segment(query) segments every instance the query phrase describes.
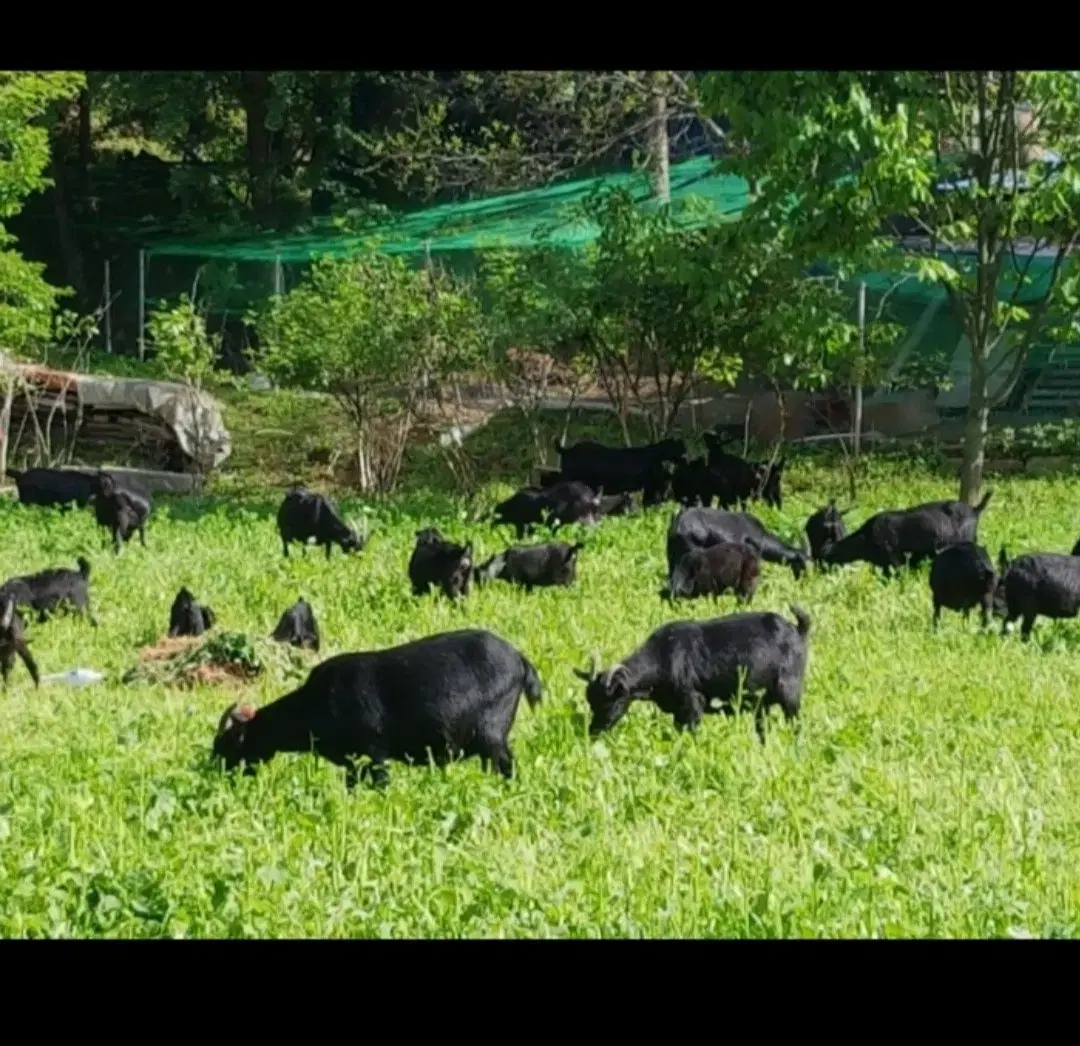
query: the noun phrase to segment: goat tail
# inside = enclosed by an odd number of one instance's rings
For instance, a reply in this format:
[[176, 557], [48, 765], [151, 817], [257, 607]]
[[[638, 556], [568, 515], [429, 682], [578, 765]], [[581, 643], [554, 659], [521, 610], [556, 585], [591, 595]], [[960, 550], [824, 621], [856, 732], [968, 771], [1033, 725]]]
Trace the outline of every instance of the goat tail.
[[975, 505], [974, 511], [976, 515], [980, 515], [985, 510], [993, 495], [993, 491], [989, 491], [984, 496], [976, 506]]
[[83, 556], [79, 556], [76, 561], [79, 569], [79, 572], [84, 579], [89, 579], [91, 571], [91, 563]]
[[523, 691], [530, 707], [536, 708], [542, 701], [542, 686], [535, 668], [525, 656], [521, 654], [521, 659], [524, 672]]
[[6, 469], [6, 474], [17, 482], [25, 475], [26, 470], [21, 470], [10, 468]]
[[554, 446], [556, 450], [559, 454], [561, 456], [566, 452], [567, 448], [565, 442], [559, 440], [554, 441]]
[[797, 630], [800, 636], [805, 639], [809, 633], [811, 628], [811, 619], [805, 610], [797, 605], [791, 604], [789, 608], [796, 619], [797, 625]]

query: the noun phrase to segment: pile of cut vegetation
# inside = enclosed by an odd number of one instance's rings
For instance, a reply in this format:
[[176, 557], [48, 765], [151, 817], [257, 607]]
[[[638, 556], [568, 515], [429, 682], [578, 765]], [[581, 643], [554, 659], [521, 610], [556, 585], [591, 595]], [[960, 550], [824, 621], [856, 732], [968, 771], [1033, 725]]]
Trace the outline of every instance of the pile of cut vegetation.
[[208, 636], [165, 638], [140, 650], [138, 663], [123, 675], [124, 683], [159, 683], [171, 686], [218, 685], [244, 686], [269, 670], [276, 678], [303, 676], [310, 669], [299, 650], [271, 640], [251, 637], [242, 632], [224, 632]]

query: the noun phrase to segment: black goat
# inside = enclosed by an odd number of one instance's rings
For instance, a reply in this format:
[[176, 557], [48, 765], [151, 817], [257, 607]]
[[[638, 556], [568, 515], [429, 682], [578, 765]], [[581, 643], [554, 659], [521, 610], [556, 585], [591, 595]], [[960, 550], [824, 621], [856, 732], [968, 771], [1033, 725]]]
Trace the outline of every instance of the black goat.
[[544, 469], [538, 469], [538, 488], [545, 489], [564, 481], [566, 478], [560, 470]]
[[534, 488], [523, 488], [496, 506], [491, 515], [490, 522], [496, 525], [506, 525], [513, 526], [518, 540], [522, 539], [536, 526], [545, 523], [549, 502], [546, 491]]
[[1010, 563], [1006, 550], [1002, 547], [999, 557], [1000, 586], [1004, 611], [1002, 634], [1006, 634], [1009, 624], [1022, 617], [1021, 635], [1025, 641], [1029, 639], [1037, 616], [1055, 619], [1075, 618], [1080, 610], [1080, 557], [1055, 553], [1029, 554], [1018, 557]]
[[302, 597], [292, 606], [284, 611], [271, 637], [273, 640], [301, 648], [305, 648], [318, 652], [320, 648], [320, 638], [317, 623], [311, 606]]
[[818, 569], [826, 569], [827, 565], [823, 559], [825, 549], [846, 537], [846, 529], [843, 517], [851, 511], [851, 507], [843, 510], [837, 509], [835, 499], [830, 499], [829, 504], [808, 517], [805, 528], [811, 556]]
[[921, 504], [905, 510], [880, 512], [866, 520], [856, 531], [824, 549], [821, 560], [828, 565], [840, 565], [863, 561], [883, 570], [886, 577], [906, 562], [913, 568], [933, 557], [938, 549], [950, 544], [976, 541], [979, 521], [992, 496], [989, 491], [974, 509], [963, 501], [942, 501]]
[[561, 471], [564, 478], [581, 481], [595, 491], [603, 490], [610, 494], [629, 493], [641, 490], [645, 493], [646, 504], [653, 504], [663, 497], [668, 481], [667, 473], [663, 467], [665, 462], [679, 463], [686, 458], [686, 442], [681, 439], [667, 439], [659, 443], [639, 447], [621, 448], [608, 447], [593, 441], [583, 441], [571, 447], [555, 444], [561, 459]]
[[600, 518], [623, 516], [633, 512], [633, 496], [628, 493], [614, 495], [601, 495], [600, 500]]
[[729, 590], [735, 593], [740, 602], [749, 603], [755, 594], [760, 574], [760, 550], [751, 537], [740, 543], [722, 541], [704, 548], [693, 548], [684, 555], [670, 574], [669, 585], [662, 595], [668, 600], [718, 596]]
[[933, 628], [938, 626], [942, 608], [960, 612], [968, 619], [971, 609], [977, 606], [981, 607], [981, 625], [986, 628], [993, 610], [998, 579], [990, 556], [984, 548], [972, 542], [959, 542], [942, 548], [935, 556], [931, 566], [929, 581], [933, 603]]
[[725, 438], [706, 432], [702, 437], [707, 449], [710, 478], [710, 489], [722, 510], [737, 506], [744, 509], [750, 501], [761, 497], [762, 490], [768, 478], [768, 467], [754, 464], [736, 455], [728, 454], [723, 448]]
[[693, 548], [705, 548], [722, 541], [741, 543], [748, 538], [752, 539], [760, 551], [761, 558], [767, 562], [788, 565], [797, 581], [807, 570], [808, 558], [806, 551], [788, 545], [773, 534], [753, 515], [710, 508], [683, 508], [673, 519], [668, 531], [667, 552], [669, 576], [681, 559]]
[[655, 461], [645, 467], [642, 491], [642, 505], [647, 508], [662, 504], [669, 498], [671, 482], [671, 472], [667, 463], [660, 461]]
[[595, 491], [586, 484], [575, 480], [563, 480], [543, 490], [547, 505], [547, 518], [556, 528], [569, 523], [577, 523], [597, 524], [601, 517], [603, 490]]
[[479, 585], [498, 579], [522, 586], [529, 592], [538, 587], [569, 586], [575, 581], [577, 558], [584, 546], [581, 542], [573, 545], [562, 542], [554, 542], [542, 545], [513, 547], [492, 557], [475, 570], [475, 579]]
[[20, 657], [30, 674], [36, 687], [40, 685], [40, 677], [36, 663], [29, 650], [25, 634], [25, 624], [21, 615], [16, 608], [14, 598], [10, 594], [0, 597], [0, 670], [6, 690], [16, 654]]
[[432, 587], [440, 588], [448, 598], [455, 599], [469, 593], [472, 574], [472, 541], [463, 546], [450, 542], [435, 528], [424, 528], [416, 533], [417, 542], [409, 562], [408, 571], [414, 596], [425, 596]]
[[68, 507], [73, 503], [79, 507], [85, 507], [91, 500], [98, 486], [94, 475], [76, 471], [45, 468], [34, 468], [27, 470], [9, 469], [6, 474], [15, 481], [21, 504]]
[[260, 710], [232, 705], [221, 718], [212, 751], [231, 770], [243, 761], [247, 774], [279, 752], [313, 752], [346, 769], [346, 785], [351, 790], [358, 780], [357, 759], [371, 758], [370, 776], [377, 786], [388, 784], [387, 761], [434, 761], [439, 767], [458, 757], [479, 756], [486, 768], [492, 764], [505, 778], [513, 777], [513, 757], [508, 741], [522, 692], [533, 707], [541, 701], [542, 688], [533, 665], [508, 642], [484, 630], [464, 630], [436, 635], [384, 650], [336, 655], [316, 666], [302, 686]]
[[96, 476], [96, 489], [91, 500], [96, 521], [111, 533], [116, 553], [120, 554], [123, 543], [128, 542], [137, 531], [141, 544], [145, 547], [145, 524], [152, 511], [152, 504], [149, 497], [130, 489], [123, 489], [111, 474], [102, 472]]
[[783, 506], [782, 489], [782, 478], [786, 465], [786, 457], [781, 457], [775, 464], [763, 463], [757, 464], [760, 487], [760, 496], [764, 503], [781, 511]]
[[705, 621], [675, 621], [657, 628], [639, 649], [603, 674], [573, 670], [587, 684], [586, 697], [592, 713], [589, 731], [594, 736], [613, 727], [626, 713], [634, 699], [649, 698], [681, 728], [696, 729], [705, 713], [714, 711], [714, 701], [730, 716], [736, 711], [734, 703], [741, 690], [744, 699], [764, 691], [755, 713], [755, 724], [760, 741], [765, 742], [765, 716], [772, 705], [779, 704], [789, 722], [799, 716], [807, 655], [806, 639], [812, 623], [803, 609], [791, 606], [797, 626], [774, 613], [743, 613]]
[[[15, 481], [21, 503], [48, 506], [58, 506], [66, 510], [73, 504], [81, 508], [87, 506], [99, 491], [99, 473], [90, 473], [72, 469], [32, 468], [27, 470], [9, 469], [6, 474]], [[125, 490], [146, 500], [150, 493], [132, 479], [112, 474], [118, 489]]]
[[37, 611], [39, 623], [44, 623], [59, 606], [67, 605], [76, 611], [85, 615], [93, 626], [98, 626], [90, 607], [88, 588], [91, 567], [89, 561], [81, 556], [77, 558], [78, 569], [50, 568], [31, 575], [13, 577], [0, 586], [0, 596], [9, 595], [14, 598], [16, 607], [29, 607]]
[[169, 637], [188, 636], [198, 637], [213, 627], [217, 620], [211, 608], [197, 602], [192, 593], [185, 587], [181, 587], [176, 596], [170, 610]]
[[326, 559], [330, 558], [332, 546], [338, 544], [344, 555], [363, 550], [365, 541], [354, 528], [347, 526], [334, 503], [322, 494], [313, 492], [302, 486], [294, 486], [289, 488], [277, 514], [277, 525], [285, 556], [289, 557], [289, 546], [294, 541], [299, 543], [305, 552], [309, 540], [325, 547]]
[[715, 495], [712, 471], [705, 457], [689, 461], [676, 467], [671, 477], [671, 493], [674, 500], [687, 507], [701, 505], [709, 508]]

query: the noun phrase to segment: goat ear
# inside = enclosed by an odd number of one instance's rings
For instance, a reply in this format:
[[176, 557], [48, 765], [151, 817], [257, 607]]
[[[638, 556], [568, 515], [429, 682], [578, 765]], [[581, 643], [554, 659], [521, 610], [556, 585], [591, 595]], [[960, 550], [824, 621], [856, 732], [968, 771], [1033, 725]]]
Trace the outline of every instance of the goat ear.
[[625, 689], [623, 665], [615, 665], [604, 675], [604, 688], [609, 694], [613, 694], [619, 689]]
[[586, 683], [591, 683], [593, 677], [588, 672], [574, 667], [573, 674]]
[[219, 723], [218, 734], [220, 735], [237, 726], [243, 726], [255, 716], [256, 710], [252, 704], [234, 704], [224, 713]]

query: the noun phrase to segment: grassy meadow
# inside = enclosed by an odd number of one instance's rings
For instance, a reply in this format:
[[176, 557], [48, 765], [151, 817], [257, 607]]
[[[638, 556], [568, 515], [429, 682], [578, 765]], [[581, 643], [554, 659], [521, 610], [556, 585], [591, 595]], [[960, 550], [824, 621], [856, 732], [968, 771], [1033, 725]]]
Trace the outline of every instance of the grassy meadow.
[[[674, 507], [607, 522], [587, 535], [576, 588], [524, 594], [498, 582], [458, 604], [411, 597], [405, 572], [416, 528], [433, 522], [452, 538], [474, 537], [478, 558], [511, 544], [512, 534], [469, 522], [474, 512], [512, 490], [511, 457], [497, 431], [481, 437], [504, 449], [509, 464], [475, 500], [425, 493], [419, 480], [393, 501], [367, 504], [339, 497], [345, 514], [368, 516], [371, 542], [362, 556], [282, 555], [273, 520], [279, 493], [225, 495], [157, 502], [145, 549], [134, 543], [117, 559], [89, 513], [30, 508], [0, 498], [0, 564], [4, 576], [92, 559], [91, 595], [100, 628], [67, 615], [28, 629], [42, 674], [83, 666], [106, 673], [106, 680], [81, 690], [52, 682], [35, 691], [20, 661], [0, 702], [0, 929], [2, 937], [722, 937], [1074, 936], [1080, 923], [1080, 700], [1080, 623], [1039, 621], [1030, 646], [946, 612], [940, 634], [931, 633], [927, 569], [888, 584], [861, 565], [795, 582], [789, 570], [767, 564], [753, 609], [784, 612], [796, 599], [813, 618], [801, 737], [797, 741], [774, 710], [767, 747], [759, 746], [750, 717], [709, 716], [693, 738], [642, 702], [609, 734], [590, 744], [582, 685], [571, 669], [623, 657], [665, 620], [733, 612], [732, 597], [669, 608], [660, 600], [666, 528]], [[483, 773], [476, 759], [439, 771], [390, 763], [390, 789], [345, 791], [343, 772], [311, 756], [280, 756], [252, 778], [229, 779], [208, 764], [209, 747], [220, 714], [236, 699], [263, 705], [299, 683], [314, 654], [275, 664], [248, 686], [125, 684], [120, 678], [166, 630], [170, 603], [182, 583], [217, 612], [220, 630], [266, 637], [283, 609], [302, 594], [313, 604], [323, 636], [323, 654], [385, 646], [461, 626], [487, 627], [519, 646], [536, 665], [546, 692], [540, 710], [521, 705], [511, 739], [518, 775], [510, 784]], [[991, 550], [1069, 550], [1080, 531], [1080, 479], [996, 479], [980, 537]], [[914, 462], [868, 461], [851, 527], [877, 510], [955, 494], [955, 480]], [[781, 535], [797, 542], [807, 515], [832, 494], [845, 501], [841, 474], [811, 458], [789, 464], [783, 512], [755, 510]]]

